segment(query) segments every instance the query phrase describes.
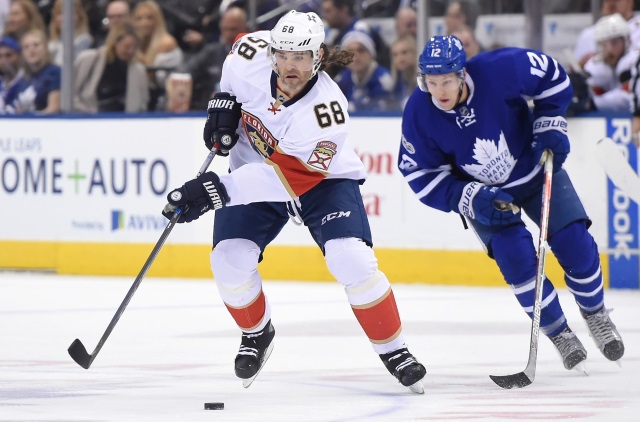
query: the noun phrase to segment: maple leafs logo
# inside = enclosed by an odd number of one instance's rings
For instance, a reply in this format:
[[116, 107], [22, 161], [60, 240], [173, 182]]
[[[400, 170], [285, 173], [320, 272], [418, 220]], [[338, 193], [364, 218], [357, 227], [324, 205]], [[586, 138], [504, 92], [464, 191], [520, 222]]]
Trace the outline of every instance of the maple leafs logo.
[[501, 131], [498, 143], [490, 139], [484, 139], [476, 138], [473, 151], [473, 158], [480, 164], [471, 164], [463, 165], [461, 168], [475, 179], [481, 181], [487, 185], [496, 185], [507, 181], [517, 161], [510, 152], [505, 137]]

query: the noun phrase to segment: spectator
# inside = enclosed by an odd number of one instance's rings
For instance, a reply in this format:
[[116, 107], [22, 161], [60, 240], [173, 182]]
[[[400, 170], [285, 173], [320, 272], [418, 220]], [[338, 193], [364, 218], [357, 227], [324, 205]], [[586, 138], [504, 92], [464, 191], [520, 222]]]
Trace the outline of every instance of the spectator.
[[97, 35], [100, 33], [106, 22], [106, 8], [110, 1], [111, 0], [81, 0], [83, 7], [87, 16], [89, 31], [95, 43]]
[[220, 4], [220, 0], [192, 0], [188, 1], [180, 0], [157, 0], [158, 4], [163, 12], [166, 20], [167, 31], [176, 39], [180, 48], [186, 56], [195, 54], [202, 49], [205, 44], [209, 41], [213, 41], [217, 31], [218, 15], [214, 16], [214, 10], [217, 10]]
[[34, 3], [30, 0], [12, 0], [8, 18], [6, 22], [4, 35], [7, 35], [11, 37], [15, 40], [19, 40], [23, 34], [30, 30], [35, 29], [45, 30], [45, 27], [43, 19]]
[[354, 54], [353, 62], [336, 76], [335, 80], [349, 102], [349, 111], [362, 111], [385, 110], [394, 109], [394, 103], [392, 99], [393, 82], [389, 70], [375, 62], [376, 53], [374, 42], [367, 33], [355, 30], [346, 34], [342, 40], [343, 49]]
[[96, 34], [94, 45], [96, 48], [104, 45], [108, 32], [114, 27], [126, 20], [131, 19], [131, 9], [128, 1], [122, 0], [114, 0], [107, 5], [105, 13], [106, 18], [103, 20], [104, 24], [103, 30]]
[[[350, 31], [355, 30], [366, 33], [371, 37], [374, 42], [376, 55], [378, 63], [387, 68], [390, 66], [390, 57], [389, 48], [382, 38], [378, 31], [374, 30], [365, 22], [356, 18], [354, 10], [354, 0], [323, 0], [322, 5], [322, 9], [323, 19], [326, 23], [328, 27], [332, 29], [335, 34], [330, 40], [326, 41], [329, 48], [343, 44], [343, 37]], [[333, 68], [329, 68], [325, 71], [332, 77], [336, 75], [337, 69]]]
[[24, 87], [23, 77], [24, 73], [21, 64], [21, 49], [18, 42], [14, 39], [4, 35], [0, 40], [0, 114], [15, 114], [18, 96]]
[[124, 111], [125, 112], [139, 112], [146, 111], [149, 97], [148, 84], [145, 67], [137, 61], [136, 56], [138, 52], [139, 40], [136, 30], [130, 22], [126, 21], [113, 27], [108, 35], [104, 46], [97, 49], [86, 50], [80, 54], [75, 63], [74, 98], [74, 110], [87, 113]]
[[31, 0], [36, 6], [41, 17], [42, 17], [45, 28], [48, 27], [51, 20], [52, 14], [53, 5], [55, 0]]
[[604, 16], [598, 20], [595, 26], [595, 38], [599, 48], [599, 52], [585, 63], [584, 69], [588, 76], [586, 81], [589, 87], [590, 98], [596, 109], [601, 111], [628, 112], [632, 111], [633, 95], [630, 91], [631, 73], [637, 73], [636, 65], [639, 57], [636, 49], [629, 50], [629, 27], [622, 15], [616, 13], [611, 15]]
[[462, 26], [465, 25], [469, 26], [474, 32], [475, 30], [476, 24], [479, 13], [479, 7], [476, 1], [472, 0], [457, 0], [450, 3], [446, 11], [445, 18], [445, 30], [446, 34], [451, 34]]
[[150, 93], [148, 110], [164, 109], [164, 91], [165, 79], [169, 72], [176, 69], [183, 62], [183, 52], [179, 47], [176, 40], [167, 30], [162, 11], [154, 0], [144, 0], [137, 4], [133, 12], [133, 20], [140, 42], [140, 48], [138, 52], [138, 60], [147, 67]]
[[476, 38], [474, 32], [472, 28], [466, 25], [462, 25], [457, 29], [450, 34], [454, 35], [459, 38], [462, 43], [466, 54], [467, 60], [473, 57], [479, 53], [485, 50], [480, 44]]
[[[222, 70], [222, 65], [236, 38], [240, 34], [250, 32], [247, 23], [247, 15], [244, 9], [239, 7], [229, 7], [224, 12], [219, 23], [221, 36], [219, 42], [206, 44], [200, 52], [193, 56], [177, 68], [176, 72], [190, 74], [193, 82], [190, 109], [195, 110], [205, 110], [208, 102], [214, 92], [219, 91], [219, 86]], [[184, 110], [170, 110], [174, 111], [186, 111]]]
[[[432, 16], [443, 16], [445, 12], [449, 0], [427, 0], [429, 15]], [[397, 10], [404, 7], [409, 7], [417, 11], [418, 4], [418, 0], [391, 0], [391, 10]], [[495, 0], [489, 0], [493, 2]]]
[[[602, 0], [600, 12], [601, 17], [619, 13], [628, 22], [631, 45], [635, 48], [640, 48], [640, 16], [634, 16], [633, 9], [634, 5], [632, 0]], [[589, 58], [598, 52], [597, 45], [595, 38], [595, 24], [582, 30], [574, 48], [574, 57], [579, 66], [583, 66]], [[571, 69], [577, 71], [580, 69]]]
[[[63, 0], [56, 0], [53, 7], [51, 21], [49, 25], [49, 41], [48, 48], [51, 54], [52, 62], [58, 66], [62, 66], [64, 58], [63, 47], [61, 38], [62, 28], [62, 4]], [[75, 27], [74, 34], [74, 59], [81, 52], [91, 47], [93, 43], [93, 39], [89, 31], [87, 15], [82, 5], [81, 0], [74, 0], [75, 15], [74, 22]]]
[[47, 47], [47, 38], [44, 32], [36, 29], [26, 33], [21, 40], [25, 87], [19, 96], [18, 113], [27, 113], [51, 114], [60, 112], [61, 71], [60, 67], [52, 63], [50, 54]]
[[410, 35], [415, 38], [417, 38], [417, 15], [415, 10], [409, 7], [402, 7], [397, 10], [395, 17], [395, 25], [396, 37], [400, 38], [406, 35]]
[[406, 102], [417, 86], [416, 74], [417, 64], [417, 45], [416, 40], [411, 34], [406, 34], [396, 39], [391, 46], [392, 65], [391, 70], [391, 74], [393, 82], [395, 101], [396, 101], [395, 108], [401, 110], [403, 109]]
[[[282, 6], [283, 0], [255, 0], [256, 12], [256, 17], [267, 15], [269, 19], [257, 22], [256, 23], [256, 28], [252, 28], [252, 30], [271, 30], [275, 25], [275, 24], [288, 10], [284, 10], [276, 15], [272, 15], [272, 12]], [[241, 7], [248, 11], [250, 0], [223, 0], [220, 5], [219, 10], [221, 15], [228, 7]], [[297, 7], [298, 0], [284, 0], [285, 3], [291, 3], [295, 2], [292, 7]]]

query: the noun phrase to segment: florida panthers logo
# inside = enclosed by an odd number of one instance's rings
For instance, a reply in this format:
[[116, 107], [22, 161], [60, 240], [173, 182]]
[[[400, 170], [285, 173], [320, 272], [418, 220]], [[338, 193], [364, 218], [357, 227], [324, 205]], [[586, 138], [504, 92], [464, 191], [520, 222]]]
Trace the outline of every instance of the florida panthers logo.
[[327, 171], [332, 159], [337, 151], [337, 146], [335, 143], [328, 141], [320, 141], [316, 146], [314, 150], [309, 158], [307, 162], [308, 165], [322, 171]]
[[267, 158], [271, 156], [275, 150], [278, 144], [278, 140], [270, 133], [258, 118], [244, 111], [243, 110], [242, 119], [244, 128], [253, 147], [259, 154], [265, 158]]

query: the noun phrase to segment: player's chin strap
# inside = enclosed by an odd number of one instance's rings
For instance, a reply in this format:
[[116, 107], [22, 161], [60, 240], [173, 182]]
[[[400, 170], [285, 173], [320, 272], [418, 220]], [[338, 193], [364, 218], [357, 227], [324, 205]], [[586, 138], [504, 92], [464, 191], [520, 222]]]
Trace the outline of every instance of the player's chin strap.
[[290, 219], [294, 224], [299, 226], [303, 224], [303, 220], [300, 215], [299, 211], [301, 207], [299, 200], [293, 200], [286, 203], [288, 213]]
[[459, 92], [455, 102], [456, 107], [460, 104], [460, 100], [462, 96], [464, 88], [466, 71], [467, 70], [463, 69], [461, 71], [459, 88]]

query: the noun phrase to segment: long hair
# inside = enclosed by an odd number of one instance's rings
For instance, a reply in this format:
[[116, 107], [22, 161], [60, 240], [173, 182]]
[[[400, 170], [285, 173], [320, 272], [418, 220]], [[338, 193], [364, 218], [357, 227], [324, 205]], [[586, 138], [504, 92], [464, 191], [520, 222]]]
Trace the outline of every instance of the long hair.
[[34, 2], [30, 0], [13, 0], [11, 4], [13, 6], [14, 4], [19, 5], [24, 12], [27, 16], [28, 23], [28, 27], [20, 33], [8, 33], [5, 29], [5, 35], [9, 35], [18, 40], [19, 40], [22, 35], [23, 34], [30, 30], [36, 29], [45, 30], [45, 26], [43, 18]]
[[[391, 73], [395, 86], [400, 79], [405, 86], [416, 88], [417, 82], [416, 83], [417, 64], [417, 57], [416, 55], [414, 66], [404, 71], [399, 71], [395, 66], [392, 58]], [[407, 34], [395, 40], [392, 44], [391, 48], [393, 51], [393, 46], [400, 43], [406, 42], [410, 51], [415, 52], [417, 44], [415, 39], [411, 34]]]
[[[74, 22], [75, 27], [74, 34], [76, 37], [82, 34], [89, 33], [88, 17], [81, 0], [74, 0], [75, 15]], [[56, 0], [52, 9], [51, 20], [49, 24], [49, 32], [50, 40], [58, 40], [61, 36], [61, 27], [58, 27], [55, 23], [55, 17], [62, 12], [62, 4], [64, 0]]]
[[116, 44], [126, 36], [131, 36], [136, 39], [139, 44], [140, 40], [139, 37], [132, 23], [127, 20], [111, 28], [107, 36], [105, 43], [107, 62], [112, 63], [116, 58]]
[[324, 53], [321, 61], [320, 70], [327, 70], [329, 69], [336, 72], [344, 68], [353, 62], [354, 53], [344, 50], [337, 46], [330, 50], [327, 46], [323, 43], [321, 47]]
[[151, 35], [150, 39], [141, 39], [141, 51], [143, 59], [148, 65], [153, 63], [158, 52], [159, 45], [162, 40], [168, 33], [163, 13], [157, 2], [153, 0], [144, 0], [137, 4], [132, 14], [135, 23], [135, 17], [136, 11], [145, 8], [151, 11], [155, 21], [155, 27]]

